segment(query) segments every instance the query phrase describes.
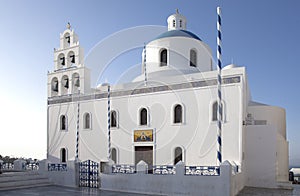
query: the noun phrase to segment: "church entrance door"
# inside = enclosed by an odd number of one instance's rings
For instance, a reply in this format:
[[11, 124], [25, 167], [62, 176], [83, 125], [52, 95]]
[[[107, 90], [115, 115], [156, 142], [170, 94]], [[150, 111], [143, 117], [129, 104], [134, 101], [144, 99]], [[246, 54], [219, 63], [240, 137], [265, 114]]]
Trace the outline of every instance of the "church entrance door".
[[153, 165], [153, 146], [136, 146], [135, 149], [135, 164], [139, 163], [142, 160], [148, 164], [148, 173], [153, 173], [153, 169], [152, 171]]

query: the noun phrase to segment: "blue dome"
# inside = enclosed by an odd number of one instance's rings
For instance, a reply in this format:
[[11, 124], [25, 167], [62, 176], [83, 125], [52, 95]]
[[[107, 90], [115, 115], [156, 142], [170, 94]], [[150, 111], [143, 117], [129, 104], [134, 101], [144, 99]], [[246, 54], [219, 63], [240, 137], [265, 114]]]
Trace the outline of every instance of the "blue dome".
[[159, 35], [159, 36], [154, 39], [154, 40], [163, 38], [172, 37], [186, 37], [196, 39], [200, 41], [202, 41], [198, 36], [188, 31], [184, 30], [170, 30], [172, 31], [168, 31]]

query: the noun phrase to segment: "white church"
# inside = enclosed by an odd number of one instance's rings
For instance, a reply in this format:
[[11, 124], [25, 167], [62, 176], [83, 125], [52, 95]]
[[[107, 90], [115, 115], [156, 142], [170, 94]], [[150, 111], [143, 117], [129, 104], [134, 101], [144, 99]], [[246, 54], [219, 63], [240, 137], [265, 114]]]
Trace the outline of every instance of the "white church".
[[[54, 70], [48, 73], [48, 92], [47, 163], [66, 164], [91, 160], [97, 163], [107, 163], [109, 159], [113, 169], [117, 166], [131, 166], [136, 167], [141, 161], [148, 166], [146, 178], [160, 178], [153, 169], [157, 166], [167, 166], [180, 168], [180, 164], [187, 166], [220, 166], [217, 159], [218, 144], [217, 139], [217, 80], [218, 72], [215, 66], [211, 48], [195, 34], [187, 30], [187, 21], [184, 16], [177, 12], [168, 17], [166, 32], [147, 42], [141, 54], [142, 58], [141, 74], [129, 83], [115, 85], [103, 84], [96, 87], [91, 86], [90, 70], [84, 62], [84, 52], [79, 43], [79, 38], [69, 24], [60, 37], [60, 47], [54, 50]], [[221, 75], [222, 81], [221, 86], [222, 98], [221, 102], [222, 140], [222, 161], [234, 168], [238, 179], [233, 182], [234, 175], [228, 185], [237, 184], [241, 188], [245, 186], [260, 187], [277, 187], [288, 180], [288, 142], [286, 138], [286, 118], [285, 109], [278, 107], [256, 102], [252, 100], [245, 67], [230, 64], [222, 68]], [[103, 171], [99, 167], [100, 181], [106, 177]], [[112, 171], [111, 176], [122, 178], [122, 174]], [[202, 176], [189, 176], [198, 178], [193, 180], [201, 182]], [[126, 179], [134, 178], [134, 174], [127, 174]], [[185, 172], [184, 179], [188, 177]]]

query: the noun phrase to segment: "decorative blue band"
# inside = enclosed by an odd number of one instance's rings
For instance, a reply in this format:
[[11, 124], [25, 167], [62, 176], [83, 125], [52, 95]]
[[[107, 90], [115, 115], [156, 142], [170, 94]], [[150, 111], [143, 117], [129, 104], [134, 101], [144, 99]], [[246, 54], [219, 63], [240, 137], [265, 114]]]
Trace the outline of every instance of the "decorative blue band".
[[217, 9], [218, 20], [217, 23], [218, 38], [217, 39], [217, 55], [218, 67], [217, 65], [218, 71], [218, 109], [217, 107], [218, 112], [217, 113], [218, 115], [217, 120], [218, 118], [217, 129], [217, 141], [218, 145], [217, 158], [219, 162], [219, 165], [221, 165], [222, 161], [222, 144], [221, 140], [222, 136], [222, 101], [221, 84], [222, 80], [221, 75], [222, 64], [221, 57], [222, 52], [221, 45], [222, 36], [221, 33], [221, 14], [220, 16], [221, 10], [219, 6]]

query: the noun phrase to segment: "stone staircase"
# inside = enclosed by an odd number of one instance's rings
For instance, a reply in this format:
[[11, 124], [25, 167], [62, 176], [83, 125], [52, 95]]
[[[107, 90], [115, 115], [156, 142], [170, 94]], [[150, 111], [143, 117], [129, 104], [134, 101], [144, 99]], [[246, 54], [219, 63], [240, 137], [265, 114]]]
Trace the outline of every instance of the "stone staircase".
[[37, 171], [24, 171], [22, 172], [7, 172], [0, 174], [0, 191], [3, 190], [7, 190], [21, 188], [25, 188], [34, 187], [51, 185], [51, 183], [49, 179], [43, 175], [38, 173]]

